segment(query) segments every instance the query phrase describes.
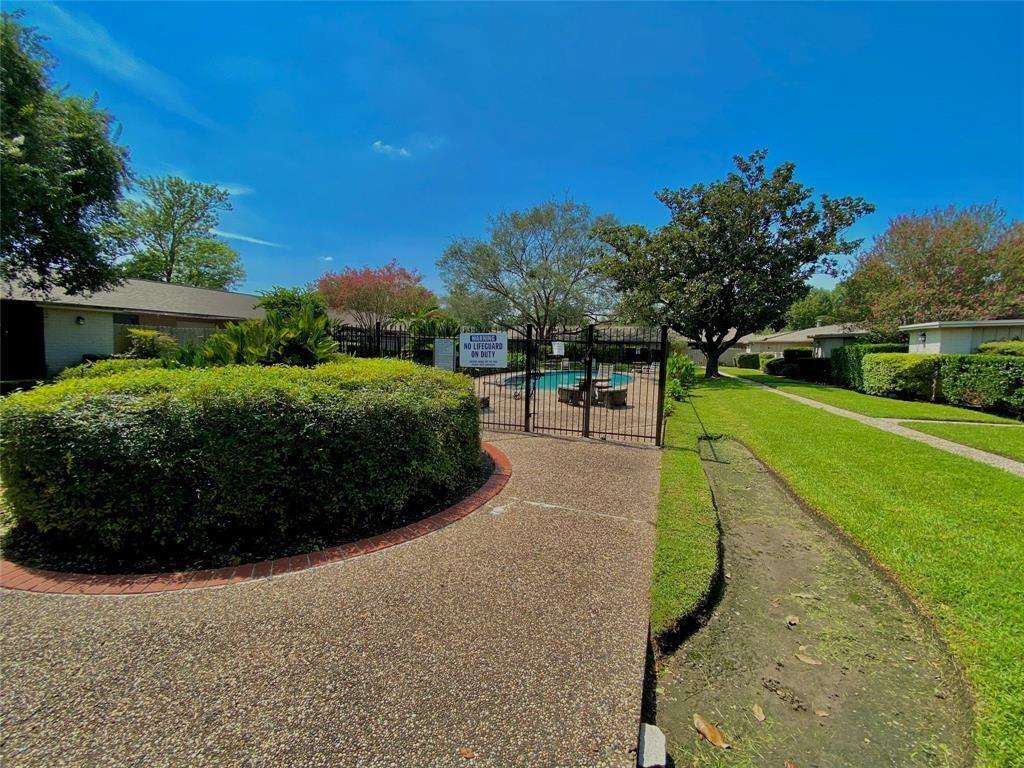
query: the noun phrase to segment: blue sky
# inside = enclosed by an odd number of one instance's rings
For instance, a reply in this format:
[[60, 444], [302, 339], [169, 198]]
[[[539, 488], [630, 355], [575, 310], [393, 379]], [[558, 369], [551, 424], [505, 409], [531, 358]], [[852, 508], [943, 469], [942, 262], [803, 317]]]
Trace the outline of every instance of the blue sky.
[[77, 93], [92, 94], [121, 122], [136, 174], [177, 174], [231, 188], [234, 207], [219, 227], [244, 257], [247, 290], [306, 283], [327, 270], [397, 260], [426, 274], [426, 285], [441, 290], [434, 262], [453, 236], [482, 234], [489, 215], [569, 193], [598, 212], [654, 227], [666, 219], [653, 191], [719, 178], [730, 169], [732, 155], [766, 147], [773, 161], [796, 161], [799, 179], [830, 195], [862, 195], [879, 207], [853, 231], [869, 241], [898, 213], [997, 200], [1013, 217], [1024, 217], [1024, 4], [576, 4], [385, 4], [29, 3], [25, 21], [40, 28], [60, 62], [55, 79]]

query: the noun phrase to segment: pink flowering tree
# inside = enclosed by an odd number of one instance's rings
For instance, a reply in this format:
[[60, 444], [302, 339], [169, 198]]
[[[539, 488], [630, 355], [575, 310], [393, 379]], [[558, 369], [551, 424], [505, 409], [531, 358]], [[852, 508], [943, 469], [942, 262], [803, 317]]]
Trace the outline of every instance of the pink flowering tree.
[[367, 330], [372, 330], [377, 322], [386, 324], [400, 318], [417, 314], [436, 305], [436, 297], [422, 285], [422, 274], [400, 267], [396, 260], [379, 267], [347, 268], [339, 273], [326, 273], [317, 280], [316, 287], [332, 309], [348, 314], [357, 325]]
[[1024, 222], [1006, 220], [1005, 213], [993, 204], [958, 209], [951, 207], [922, 214], [903, 215], [892, 220], [887, 230], [875, 239], [873, 246], [856, 260], [853, 271], [842, 287], [841, 315], [849, 319], [863, 321], [881, 333], [891, 334], [902, 324], [942, 320], [991, 319], [1021, 316], [1024, 312]]

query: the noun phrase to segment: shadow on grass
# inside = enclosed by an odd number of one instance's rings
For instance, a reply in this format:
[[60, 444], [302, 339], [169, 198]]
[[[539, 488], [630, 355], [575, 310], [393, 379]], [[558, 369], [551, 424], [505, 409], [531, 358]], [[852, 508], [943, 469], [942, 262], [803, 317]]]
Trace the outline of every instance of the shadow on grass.
[[[671, 654], [704, 625], [721, 600], [725, 588], [724, 567], [724, 554], [722, 530], [713, 488], [707, 483], [715, 513], [717, 531], [716, 564], [706, 591], [686, 614], [676, 618], [671, 625], [658, 632], [651, 646], [660, 655]], [[699, 400], [701, 396], [695, 392], [688, 395], [687, 402], [680, 407], [691, 407], [700, 429], [696, 445], [666, 444], [663, 450], [692, 453], [702, 462], [729, 463], [718, 455], [715, 444], [724, 435], [709, 432], [699, 413], [695, 400]], [[715, 379], [713, 383], [728, 382], [724, 386], [745, 385], [725, 379]], [[656, 697], [651, 693], [650, 706], [656, 709]], [[648, 695], [645, 690], [645, 702]]]

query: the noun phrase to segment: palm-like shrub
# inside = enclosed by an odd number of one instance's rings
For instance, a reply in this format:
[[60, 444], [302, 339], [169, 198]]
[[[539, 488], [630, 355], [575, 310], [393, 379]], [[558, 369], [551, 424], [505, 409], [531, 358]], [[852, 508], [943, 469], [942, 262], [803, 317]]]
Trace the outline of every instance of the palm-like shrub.
[[696, 382], [696, 367], [692, 360], [683, 355], [673, 354], [668, 357], [666, 370], [669, 396], [675, 400], [682, 400], [686, 398]]
[[272, 365], [279, 364], [311, 366], [330, 361], [337, 351], [338, 345], [331, 335], [330, 323], [326, 315], [318, 313], [310, 306], [303, 306], [298, 312], [287, 318], [277, 311], [268, 311], [264, 320], [229, 324], [221, 331], [207, 339], [204, 349], [205, 358], [211, 365]]

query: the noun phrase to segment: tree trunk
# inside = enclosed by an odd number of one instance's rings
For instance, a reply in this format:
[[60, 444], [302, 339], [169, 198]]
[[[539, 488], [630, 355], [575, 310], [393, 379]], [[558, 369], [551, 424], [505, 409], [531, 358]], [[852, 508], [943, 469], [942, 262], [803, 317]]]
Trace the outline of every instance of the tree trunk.
[[719, 377], [719, 360], [721, 352], [717, 350], [713, 353], [706, 353], [707, 363], [706, 361], [705, 376], [707, 379]]

